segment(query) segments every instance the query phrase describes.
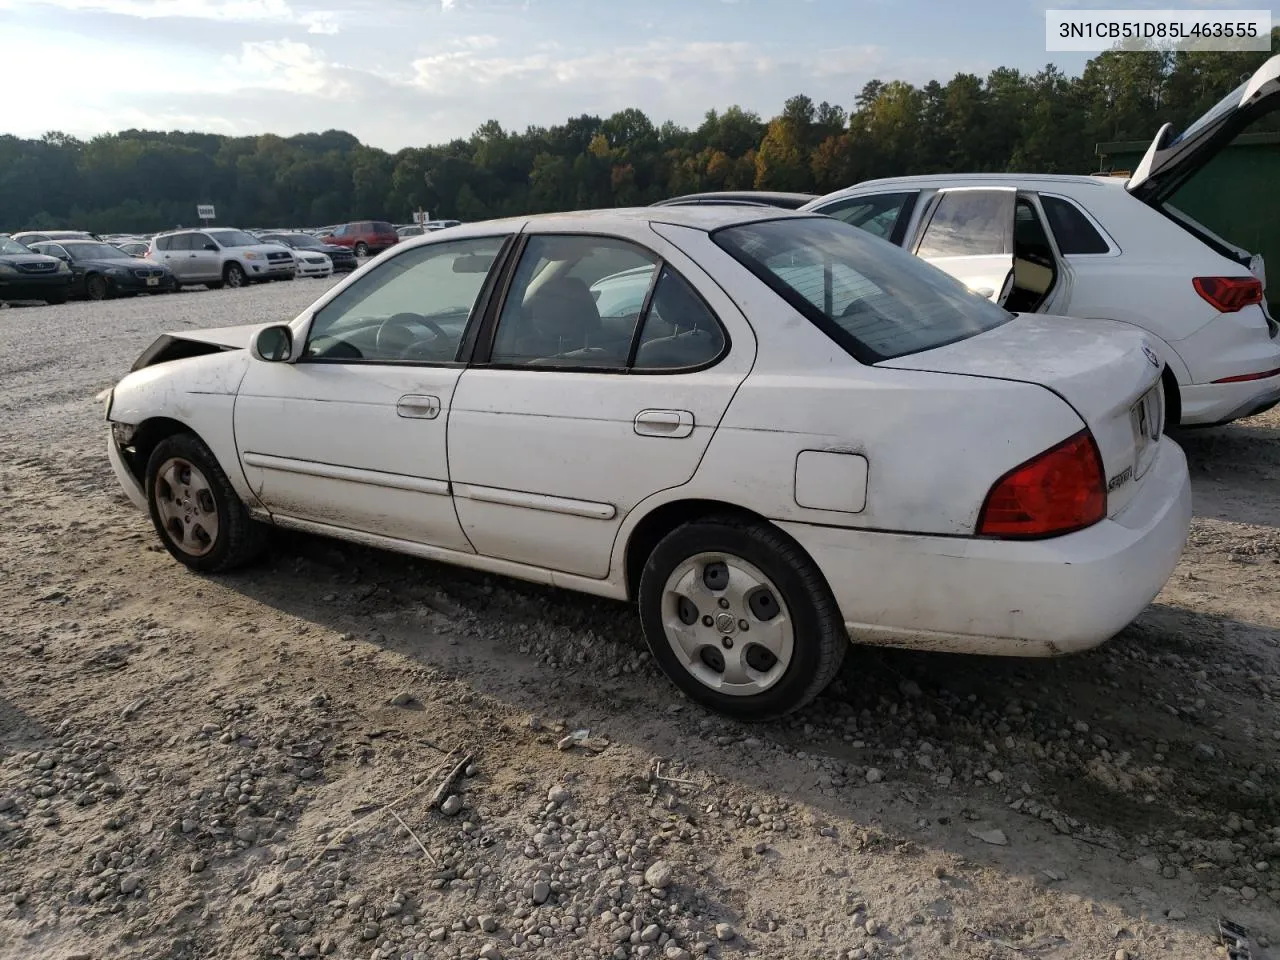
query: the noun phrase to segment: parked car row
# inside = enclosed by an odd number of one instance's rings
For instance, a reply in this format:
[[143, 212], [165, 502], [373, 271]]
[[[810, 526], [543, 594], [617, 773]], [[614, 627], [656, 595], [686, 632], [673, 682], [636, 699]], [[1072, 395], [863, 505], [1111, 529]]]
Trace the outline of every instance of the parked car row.
[[[255, 282], [306, 277], [322, 278], [356, 269], [359, 259], [382, 252], [401, 241], [396, 229], [387, 221], [358, 221], [312, 231], [303, 230], [245, 231], [223, 227], [173, 230], [144, 236], [69, 230], [21, 231], [12, 235], [0, 234], [18, 246], [7, 248], [5, 266], [0, 268], [0, 300], [42, 300], [59, 303], [74, 297], [97, 299], [141, 292], [173, 291], [187, 285], [238, 287]], [[54, 266], [45, 280], [42, 256], [51, 256], [66, 265], [66, 269]], [[454, 225], [459, 221], [435, 221], [427, 225], [432, 230]]]
[[326, 278], [337, 272], [349, 272], [359, 265], [352, 245], [328, 244], [304, 232], [258, 235], [231, 228], [212, 227], [158, 233], [148, 240], [119, 238], [113, 244], [82, 231], [26, 231], [7, 238], [0, 262], [0, 301], [40, 300], [60, 304], [71, 298], [98, 300], [140, 293], [173, 292], [185, 285], [237, 288], [251, 283], [307, 277]]

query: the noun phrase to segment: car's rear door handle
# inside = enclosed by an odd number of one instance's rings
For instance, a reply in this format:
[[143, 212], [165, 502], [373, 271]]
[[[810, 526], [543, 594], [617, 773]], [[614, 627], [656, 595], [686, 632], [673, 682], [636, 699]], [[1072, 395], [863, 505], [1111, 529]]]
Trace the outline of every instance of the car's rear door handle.
[[441, 402], [438, 397], [429, 395], [407, 395], [402, 397], [397, 401], [396, 409], [398, 416], [405, 418], [434, 419], [438, 416], [441, 410]]
[[634, 421], [634, 430], [638, 435], [676, 438], [688, 437], [692, 434], [695, 423], [693, 412], [679, 410], [651, 409], [639, 412]]

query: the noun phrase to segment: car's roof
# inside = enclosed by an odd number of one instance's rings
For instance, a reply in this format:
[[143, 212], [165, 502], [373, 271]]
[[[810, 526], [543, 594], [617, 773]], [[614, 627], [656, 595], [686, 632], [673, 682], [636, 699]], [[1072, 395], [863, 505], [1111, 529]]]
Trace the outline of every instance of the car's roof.
[[657, 202], [652, 206], [678, 205], [703, 203], [716, 204], [725, 204], [738, 203], [768, 205], [794, 209], [809, 201], [817, 198], [816, 194], [778, 191], [710, 191], [677, 196]]
[[602, 209], [542, 214], [522, 217], [462, 224], [450, 229], [450, 236], [460, 236], [455, 231], [464, 230], [469, 233], [477, 229], [491, 229], [497, 225], [515, 230], [526, 224], [536, 224], [541, 227], [564, 225], [565, 229], [598, 228], [611, 222], [626, 223], [662, 223], [711, 231], [732, 225], [798, 216], [792, 211], [775, 207], [754, 207], [723, 205], [672, 206]]
[[1040, 185], [1107, 189], [1125, 185], [1126, 178], [1116, 177], [1070, 174], [992, 173], [938, 174], [882, 178], [863, 181], [818, 198], [824, 201], [869, 190], [890, 187], [907, 187], [926, 188], [940, 186], [986, 185], [991, 186], [1007, 185], [1028, 186]]

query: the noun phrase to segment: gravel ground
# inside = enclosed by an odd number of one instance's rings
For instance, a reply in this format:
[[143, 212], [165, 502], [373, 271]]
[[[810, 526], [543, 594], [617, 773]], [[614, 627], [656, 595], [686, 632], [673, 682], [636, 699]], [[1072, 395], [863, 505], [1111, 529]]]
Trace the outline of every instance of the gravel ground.
[[57, 957], [653, 958], [1192, 958], [1217, 956], [1216, 919], [1225, 915], [1252, 927], [1263, 950], [1280, 929], [1280, 413], [1181, 438], [1193, 464], [1198, 512], [1187, 554], [1165, 591], [1139, 621], [1099, 651], [1059, 661], [1014, 661], [857, 649], [833, 690], [791, 721], [765, 726], [736, 725], [687, 704], [654, 668], [627, 607], [312, 538], [280, 535], [263, 566], [231, 577], [197, 578], [172, 561], [114, 484], [94, 393], [115, 381], [158, 332], [292, 317], [331, 281], [95, 303], [0, 309], [0, 638], [8, 655], [0, 689], [0, 957]]

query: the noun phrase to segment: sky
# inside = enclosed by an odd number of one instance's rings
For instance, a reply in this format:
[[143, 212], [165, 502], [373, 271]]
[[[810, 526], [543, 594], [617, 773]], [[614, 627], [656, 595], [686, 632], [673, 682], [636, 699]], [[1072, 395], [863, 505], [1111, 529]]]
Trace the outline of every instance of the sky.
[[[8, 80], [0, 105], [0, 132], [33, 138], [54, 129], [84, 138], [130, 128], [194, 130], [239, 135], [347, 130], [365, 142], [391, 151], [465, 137], [490, 118], [513, 130], [638, 106], [655, 121], [697, 126], [707, 110], [737, 104], [770, 117], [798, 92], [848, 108], [867, 79], [944, 82], [960, 70], [984, 75], [998, 65], [1036, 71], [1049, 62], [1076, 74], [1089, 55], [1045, 52], [1044, 8], [1082, 5], [1171, 7], [1174, 3], [1013, 0], [626, 0], [0, 0], [0, 66]], [[1262, 6], [1199, 0], [1199, 6]]]

